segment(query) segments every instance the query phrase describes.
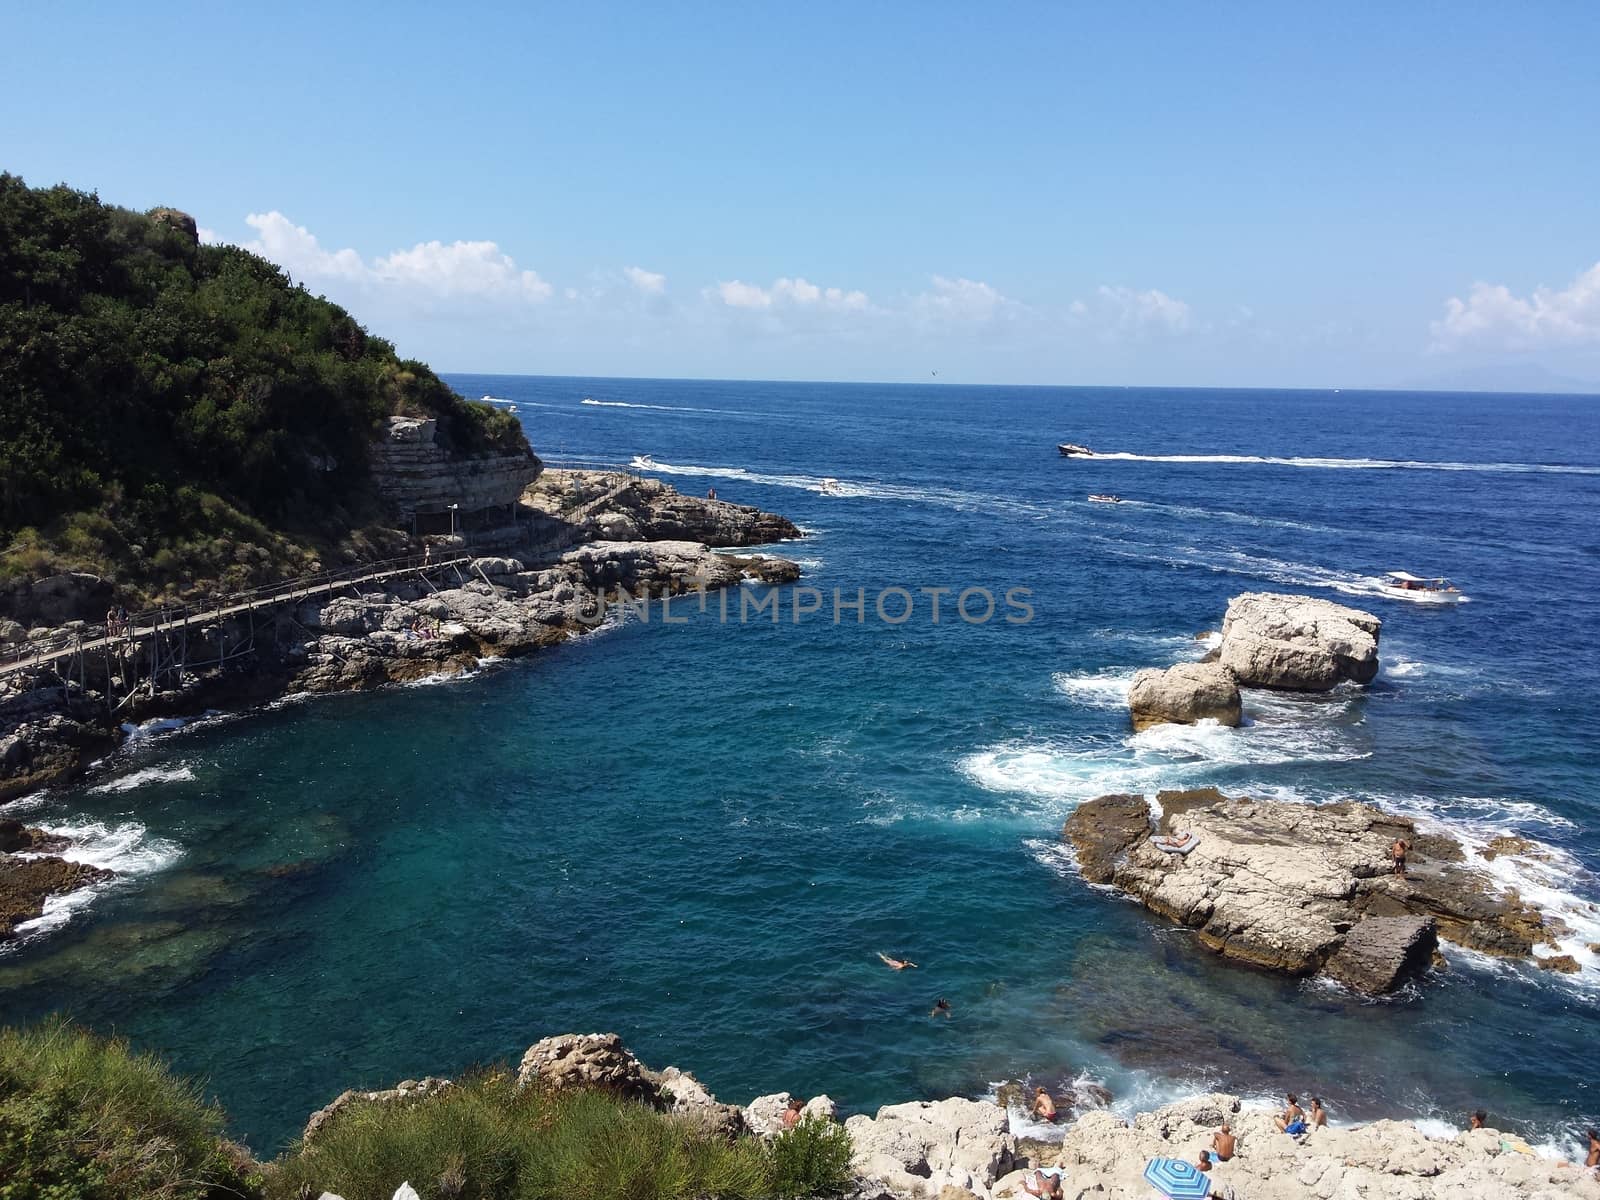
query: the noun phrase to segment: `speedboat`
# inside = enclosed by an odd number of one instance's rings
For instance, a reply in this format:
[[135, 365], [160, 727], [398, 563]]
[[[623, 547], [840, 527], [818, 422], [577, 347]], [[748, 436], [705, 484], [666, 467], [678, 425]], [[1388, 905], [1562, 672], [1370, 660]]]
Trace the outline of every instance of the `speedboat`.
[[648, 454], [635, 455], [631, 465], [636, 469], [649, 470], [654, 470], [656, 466], [652, 456]]
[[1062, 443], [1058, 445], [1058, 452], [1065, 457], [1095, 457], [1095, 452], [1086, 447], [1071, 443]]
[[1392, 571], [1386, 573], [1385, 593], [1396, 598], [1425, 603], [1458, 603], [1464, 598], [1460, 590], [1447, 579], [1440, 577], [1419, 577], [1404, 571]]
[[1120, 497], [1112, 494], [1090, 494], [1087, 498], [1089, 502], [1108, 504], [1119, 504], [1123, 502]]

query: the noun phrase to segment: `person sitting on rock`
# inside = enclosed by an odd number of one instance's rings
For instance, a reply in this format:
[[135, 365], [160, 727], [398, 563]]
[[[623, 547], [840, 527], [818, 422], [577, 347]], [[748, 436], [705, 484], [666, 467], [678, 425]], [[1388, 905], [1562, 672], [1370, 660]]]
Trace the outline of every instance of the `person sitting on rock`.
[[1306, 1127], [1304, 1110], [1299, 1106], [1297, 1094], [1287, 1093], [1287, 1108], [1275, 1122], [1279, 1130], [1294, 1136], [1305, 1133]]
[[1213, 1138], [1212, 1146], [1217, 1160], [1224, 1162], [1231, 1160], [1236, 1152], [1237, 1142], [1236, 1136], [1232, 1132], [1229, 1123], [1224, 1122]]
[[1486, 1110], [1481, 1109], [1473, 1111], [1469, 1116], [1469, 1130], [1479, 1130], [1488, 1128], [1487, 1123], [1487, 1115]]
[[1590, 1170], [1600, 1172], [1600, 1131], [1590, 1127], [1586, 1132], [1588, 1143], [1588, 1150], [1585, 1162], [1585, 1167]]
[[1309, 1122], [1312, 1128], [1327, 1127], [1327, 1115], [1320, 1097], [1313, 1096], [1312, 1105], [1309, 1116]]
[[1411, 844], [1404, 838], [1396, 838], [1391, 847], [1391, 855], [1393, 862], [1393, 873], [1402, 877], [1407, 874], [1406, 861]]
[[1211, 1172], [1213, 1164], [1210, 1152], [1206, 1150], [1201, 1150], [1198, 1156], [1197, 1167], [1200, 1172]]
[[1035, 1097], [1032, 1104], [1032, 1112], [1035, 1117], [1046, 1122], [1053, 1123], [1058, 1119], [1058, 1112], [1054, 1101], [1047, 1089], [1041, 1086], [1036, 1088]]
[[805, 1102], [797, 1097], [793, 1097], [789, 1100], [781, 1119], [782, 1129], [787, 1130], [795, 1128], [800, 1122]]
[[896, 971], [910, 968], [914, 968], [918, 965], [908, 959], [894, 958], [878, 952], [878, 957], [887, 965]]

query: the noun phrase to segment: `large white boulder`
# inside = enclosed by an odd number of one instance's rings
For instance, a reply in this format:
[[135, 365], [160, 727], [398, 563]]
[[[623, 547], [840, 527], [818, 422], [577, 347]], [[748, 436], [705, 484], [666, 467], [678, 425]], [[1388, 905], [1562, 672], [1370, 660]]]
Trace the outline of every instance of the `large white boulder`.
[[874, 1119], [859, 1114], [844, 1122], [853, 1142], [855, 1170], [865, 1178], [881, 1181], [897, 1194], [937, 1197], [943, 1187], [956, 1187], [984, 1193], [996, 1179], [1009, 1171], [1015, 1148], [1006, 1111], [994, 1103], [957, 1098], [933, 1102], [916, 1102], [881, 1107]]
[[1218, 660], [1243, 686], [1324, 692], [1347, 680], [1363, 685], [1371, 682], [1379, 669], [1378, 650], [1381, 620], [1369, 613], [1315, 597], [1270, 593], [1246, 593], [1231, 599], [1224, 622]]
[[1167, 669], [1144, 669], [1135, 674], [1129, 693], [1129, 706], [1134, 729], [1140, 730], [1162, 723], [1192, 724], [1209, 719], [1230, 727], [1239, 726], [1242, 715], [1242, 704], [1237, 682], [1229, 670], [1217, 663], [1181, 663]]

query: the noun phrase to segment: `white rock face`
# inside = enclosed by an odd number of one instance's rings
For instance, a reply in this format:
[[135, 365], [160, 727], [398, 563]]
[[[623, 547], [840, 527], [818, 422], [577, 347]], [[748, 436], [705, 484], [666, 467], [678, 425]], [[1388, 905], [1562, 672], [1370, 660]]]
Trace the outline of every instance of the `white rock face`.
[[1319, 598], [1275, 593], [1247, 593], [1231, 599], [1224, 622], [1218, 662], [1229, 670], [1242, 686], [1323, 692], [1346, 680], [1365, 685], [1378, 674], [1378, 642], [1382, 622], [1372, 614]]
[[1239, 726], [1242, 715], [1242, 704], [1237, 682], [1227, 668], [1215, 663], [1180, 663], [1166, 670], [1152, 669], [1141, 670], [1135, 675], [1129, 694], [1129, 706], [1134, 729], [1139, 730], [1162, 723], [1192, 724], [1209, 718], [1229, 727]]
[[[1277, 1131], [1271, 1112], [1240, 1110], [1238, 1098], [1219, 1094], [1199, 1097], [1139, 1116], [1131, 1126], [1103, 1111], [1086, 1114], [1066, 1132], [1058, 1160], [1065, 1171], [1064, 1195], [1071, 1200], [1149, 1200], [1153, 1193], [1141, 1173], [1151, 1157], [1168, 1156], [1195, 1162], [1225, 1117], [1239, 1141], [1234, 1159], [1217, 1164], [1211, 1174], [1215, 1191], [1231, 1187], [1240, 1198], [1255, 1200], [1600, 1200], [1600, 1181], [1577, 1168], [1503, 1146], [1498, 1132], [1482, 1131], [1447, 1139], [1428, 1137], [1406, 1122], [1380, 1121], [1356, 1128], [1315, 1129], [1302, 1143]], [[995, 1198], [1023, 1196], [1020, 1174], [1001, 1180], [993, 1190]]]
[[1009, 1170], [1015, 1147], [1005, 1109], [987, 1102], [953, 1098], [947, 1100], [883, 1106], [874, 1119], [858, 1114], [844, 1123], [853, 1140], [855, 1170], [865, 1178], [880, 1181], [898, 1195], [936, 1198], [945, 1187], [963, 1188], [983, 1196], [995, 1180]]

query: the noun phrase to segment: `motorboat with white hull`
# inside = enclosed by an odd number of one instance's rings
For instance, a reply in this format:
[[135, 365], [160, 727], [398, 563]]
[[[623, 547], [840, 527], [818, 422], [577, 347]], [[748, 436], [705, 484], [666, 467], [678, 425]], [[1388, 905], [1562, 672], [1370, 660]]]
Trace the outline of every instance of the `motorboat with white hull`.
[[1395, 598], [1424, 603], [1448, 604], [1459, 603], [1465, 598], [1457, 587], [1444, 577], [1419, 577], [1405, 571], [1392, 571], [1385, 574], [1385, 593]]

